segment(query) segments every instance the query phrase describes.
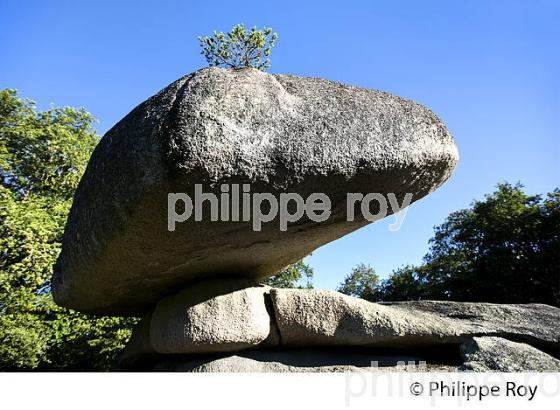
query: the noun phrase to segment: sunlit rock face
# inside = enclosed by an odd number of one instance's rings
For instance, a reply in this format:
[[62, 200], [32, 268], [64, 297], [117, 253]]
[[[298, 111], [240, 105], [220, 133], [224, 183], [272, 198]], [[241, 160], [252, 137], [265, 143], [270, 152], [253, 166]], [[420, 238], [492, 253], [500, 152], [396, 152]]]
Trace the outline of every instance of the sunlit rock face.
[[[161, 370], [215, 372], [226, 371], [298, 372], [377, 370], [404, 370], [402, 363], [414, 362], [420, 366], [414, 370], [533, 371], [560, 371], [560, 362], [557, 358], [560, 333], [560, 309], [542, 304], [502, 304], [437, 301], [374, 303], [332, 291], [305, 289], [282, 289], [259, 286], [235, 279], [209, 279], [188, 285], [182, 290], [161, 300], [134, 331], [130, 341], [120, 357], [118, 366], [123, 370]], [[372, 368], [372, 362], [377, 362], [379, 368]]]
[[[428, 109], [412, 101], [382, 92], [345, 85], [322, 79], [268, 74], [252, 69], [233, 70], [207, 68], [181, 78], [138, 106], [107, 133], [96, 148], [77, 191], [65, 231], [62, 250], [53, 279], [53, 292], [57, 304], [83, 311], [116, 314], [141, 314], [160, 299], [196, 279], [213, 277], [250, 278], [256, 280], [272, 275], [321, 246], [370, 223], [361, 213], [348, 222], [346, 193], [392, 193], [401, 204], [408, 192], [414, 202], [436, 189], [450, 176], [458, 160], [457, 148], [442, 122]], [[330, 198], [331, 214], [327, 221], [315, 222], [306, 215], [281, 230], [277, 218], [263, 225], [261, 231], [255, 231], [251, 221], [210, 221], [209, 209], [203, 209], [202, 222], [191, 219], [178, 224], [173, 232], [168, 230], [168, 193], [194, 193], [196, 183], [203, 185], [205, 191], [220, 194], [220, 184], [249, 184], [252, 192], [279, 194], [283, 192], [296, 193], [307, 199], [311, 193], [324, 193]]]

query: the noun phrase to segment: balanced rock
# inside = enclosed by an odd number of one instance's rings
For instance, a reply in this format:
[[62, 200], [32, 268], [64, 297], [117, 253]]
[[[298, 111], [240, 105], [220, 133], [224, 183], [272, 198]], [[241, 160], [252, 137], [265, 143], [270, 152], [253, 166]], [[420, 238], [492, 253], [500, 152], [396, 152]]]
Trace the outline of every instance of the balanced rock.
[[[64, 234], [62, 252], [56, 265], [52, 284], [55, 301], [60, 305], [88, 312], [119, 314], [137, 314], [145, 312], [162, 297], [179, 289], [192, 280], [217, 276], [259, 278], [270, 276], [319, 247], [371, 222], [359, 212], [349, 222], [346, 213], [346, 193], [392, 193], [400, 204], [408, 193], [414, 202], [434, 190], [449, 177], [458, 160], [457, 148], [442, 122], [429, 110], [417, 103], [382, 92], [358, 88], [320, 79], [268, 74], [252, 69], [233, 70], [207, 68], [181, 78], [138, 106], [107, 133], [96, 147], [77, 190]], [[280, 231], [277, 217], [255, 232], [251, 221], [210, 221], [210, 206], [203, 208], [201, 222], [191, 218], [177, 225], [174, 231], [168, 230], [168, 193], [185, 193], [193, 197], [198, 183], [205, 191], [220, 195], [221, 184], [249, 184], [252, 193], [297, 193], [304, 199], [313, 193], [325, 193], [331, 201], [331, 216], [325, 221], [318, 223], [305, 216], [289, 224], [286, 231]], [[372, 204], [372, 214], [381, 208]]]

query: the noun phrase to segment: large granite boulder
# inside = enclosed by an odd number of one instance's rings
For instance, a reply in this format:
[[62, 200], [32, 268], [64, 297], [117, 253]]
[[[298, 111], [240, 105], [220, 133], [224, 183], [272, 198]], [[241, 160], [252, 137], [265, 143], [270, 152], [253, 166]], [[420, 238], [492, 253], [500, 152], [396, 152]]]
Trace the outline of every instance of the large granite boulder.
[[[393, 193], [400, 204], [408, 192], [414, 202], [433, 191], [449, 177], [458, 160], [457, 148], [442, 122], [429, 110], [417, 103], [382, 92], [344, 85], [321, 79], [268, 74], [252, 69], [233, 70], [207, 68], [181, 78], [138, 106], [103, 137], [94, 152], [77, 190], [64, 234], [62, 252], [56, 265], [52, 286], [55, 299], [59, 305], [89, 312], [120, 314], [141, 314], [161, 298], [195, 279], [215, 276], [262, 278], [273, 274], [319, 247], [369, 223], [358, 210], [354, 221], [346, 221], [346, 193]], [[276, 196], [283, 192], [298, 193], [305, 199], [312, 193], [325, 193], [331, 200], [331, 216], [319, 224], [304, 216], [281, 232], [277, 219], [263, 225], [261, 231], [255, 232], [250, 221], [211, 222], [209, 205], [203, 210], [202, 221], [188, 220], [177, 225], [174, 231], [167, 230], [168, 193], [194, 193], [195, 184], [202, 184], [204, 192], [220, 193], [220, 184], [250, 184], [251, 192], [271, 193]], [[376, 213], [380, 207], [371, 202], [371, 212]]]

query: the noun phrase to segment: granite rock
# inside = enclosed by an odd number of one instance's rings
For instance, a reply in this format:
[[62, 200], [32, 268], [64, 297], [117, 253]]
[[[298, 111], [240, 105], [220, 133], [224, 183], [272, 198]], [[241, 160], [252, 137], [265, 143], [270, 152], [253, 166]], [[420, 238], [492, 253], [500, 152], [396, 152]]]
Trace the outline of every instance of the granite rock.
[[[253, 69], [232, 70], [217, 68], [206, 68], [181, 78], [141, 104], [107, 132], [96, 148], [78, 187], [65, 230], [61, 254], [55, 267], [52, 287], [55, 300], [59, 305], [87, 312], [129, 315], [143, 314], [161, 298], [180, 289], [193, 280], [212, 277], [232, 277], [263, 278], [272, 275], [321, 246], [368, 224], [357, 204], [355, 220], [348, 222], [346, 212], [346, 193], [393, 193], [400, 205], [408, 192], [413, 202], [432, 192], [450, 176], [458, 160], [457, 148], [443, 123], [430, 110], [415, 102], [382, 92], [345, 85], [322, 79], [269, 74]], [[314, 222], [305, 215], [281, 231], [277, 218], [254, 231], [251, 221], [210, 221], [210, 206], [203, 206], [202, 222], [190, 218], [169, 232], [167, 224], [168, 193], [185, 193], [193, 197], [196, 184], [205, 192], [220, 193], [221, 184], [250, 184], [250, 193], [270, 193], [277, 198], [282, 192], [297, 193], [305, 199], [312, 193], [325, 193], [331, 201], [331, 216], [324, 222]], [[373, 200], [369, 211], [376, 213], [381, 206]], [[268, 212], [265, 201], [262, 212]]]

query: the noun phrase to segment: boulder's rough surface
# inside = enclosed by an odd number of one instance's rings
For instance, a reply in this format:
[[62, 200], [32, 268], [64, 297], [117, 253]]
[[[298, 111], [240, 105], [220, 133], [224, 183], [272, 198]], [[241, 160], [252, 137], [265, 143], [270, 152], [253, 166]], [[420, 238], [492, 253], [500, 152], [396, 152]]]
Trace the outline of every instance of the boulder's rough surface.
[[162, 299], [151, 312], [146, 315], [135, 329], [119, 360], [121, 367], [134, 367], [137, 363], [141, 365], [153, 356], [164, 354], [198, 354], [220, 352], [240, 351], [260, 346], [279, 346], [278, 331], [270, 313], [271, 308], [267, 299], [269, 287], [257, 285], [248, 281], [229, 279], [212, 279], [195, 283], [178, 293]]
[[[136, 314], [145, 312], [162, 297], [195, 279], [216, 276], [263, 278], [269, 276], [321, 246], [367, 224], [356, 205], [356, 219], [348, 223], [346, 215], [346, 193], [394, 193], [401, 204], [406, 193], [411, 193], [413, 202], [433, 191], [449, 177], [458, 160], [457, 149], [445, 126], [431, 111], [416, 103], [382, 92], [358, 88], [320, 79], [267, 74], [254, 69], [232, 70], [207, 68], [181, 78], [137, 107], [106, 134], [97, 146], [77, 190], [64, 235], [62, 250], [53, 278], [53, 293], [57, 304], [84, 311], [117, 314]], [[264, 224], [260, 232], [253, 231], [251, 222], [209, 222], [209, 204], [203, 206], [203, 222], [195, 222], [193, 218], [178, 224], [174, 232], [167, 231], [167, 193], [184, 192], [194, 197], [194, 184], [202, 184], [204, 192], [220, 193], [220, 183], [251, 183], [251, 192], [265, 192], [278, 196], [280, 192], [295, 192], [305, 198], [315, 192], [327, 194], [331, 201], [331, 215], [327, 221], [316, 223], [305, 217], [289, 225], [286, 232], [280, 231], [277, 220]]]
[[277, 344], [277, 336], [265, 303], [265, 293], [270, 288], [263, 286], [244, 287], [241, 280], [205, 280], [188, 287], [176, 294], [162, 299], [156, 306], [151, 316], [150, 339], [153, 349], [159, 353], [181, 354], [238, 351], [257, 346], [273, 338], [272, 344]]
[[496, 336], [528, 343], [532, 345], [560, 352], [560, 309], [546, 304], [505, 304], [441, 301], [408, 301], [406, 302], [385, 303], [385, 305], [405, 310], [413, 314], [417, 311], [421, 311], [450, 319], [454, 321], [454, 327], [461, 329], [461, 338], [479, 335]]
[[461, 347], [461, 354], [464, 360], [463, 366], [459, 370], [482, 372], [487, 371], [512, 372], [538, 372], [547, 371], [560, 372], [560, 360], [527, 344], [514, 342], [503, 338], [495, 337], [476, 337], [464, 343]]
[[283, 346], [308, 346], [353, 345], [398, 347], [460, 343], [476, 335], [497, 335], [530, 342], [535, 345], [551, 348], [557, 346], [560, 338], [560, 309], [545, 305], [510, 305], [479, 303], [425, 301], [421, 302], [404, 302], [388, 304], [371, 303], [361, 299], [350, 297], [331, 291], [288, 289], [272, 289], [270, 293]]
[[347, 346], [386, 346], [420, 344], [434, 344], [445, 341], [449, 343], [457, 340], [461, 330], [454, 327], [451, 320], [418, 310], [412, 313], [401, 309], [370, 302], [333, 291], [288, 289], [272, 289], [271, 298], [283, 345], [288, 346], [330, 346], [334, 345]]

